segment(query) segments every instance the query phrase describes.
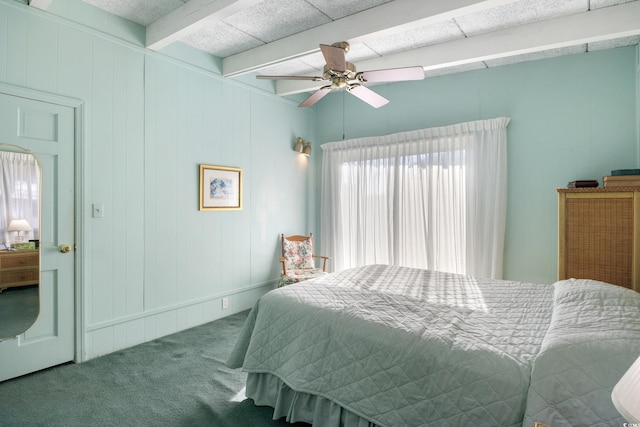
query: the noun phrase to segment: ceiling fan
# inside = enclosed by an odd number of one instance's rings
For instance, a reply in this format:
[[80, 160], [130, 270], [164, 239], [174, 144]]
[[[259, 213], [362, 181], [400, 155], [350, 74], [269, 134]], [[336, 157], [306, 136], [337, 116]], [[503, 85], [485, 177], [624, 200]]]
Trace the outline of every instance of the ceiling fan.
[[331, 81], [331, 83], [319, 89], [298, 106], [301, 107], [308, 107], [313, 105], [333, 90], [345, 88], [348, 92], [374, 107], [378, 108], [388, 103], [387, 99], [364, 86], [363, 83], [376, 82], [392, 82], [424, 79], [424, 69], [420, 66], [357, 72], [354, 64], [346, 61], [345, 56], [351, 46], [346, 42], [340, 42], [330, 45], [319, 44], [326, 63], [322, 77], [316, 76], [272, 76], [258, 75], [257, 79], [290, 80]]

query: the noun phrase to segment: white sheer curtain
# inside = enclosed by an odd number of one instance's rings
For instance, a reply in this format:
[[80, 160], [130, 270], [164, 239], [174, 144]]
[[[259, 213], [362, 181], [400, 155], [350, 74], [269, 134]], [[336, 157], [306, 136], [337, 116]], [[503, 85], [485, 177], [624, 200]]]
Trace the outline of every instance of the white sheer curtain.
[[322, 251], [333, 257], [332, 266], [335, 271], [368, 264], [388, 264], [444, 271], [483, 277], [501, 278], [506, 215], [507, 165], [506, 129], [509, 118], [497, 118], [442, 127], [405, 132], [379, 137], [362, 138], [322, 144], [323, 155], [321, 214], [321, 233]]
[[0, 152], [0, 245], [10, 243], [15, 236], [15, 232], [8, 233], [6, 230], [13, 219], [26, 219], [33, 229], [28, 232], [22, 232], [25, 241], [39, 237], [39, 166], [34, 156], [25, 153], [9, 152]]

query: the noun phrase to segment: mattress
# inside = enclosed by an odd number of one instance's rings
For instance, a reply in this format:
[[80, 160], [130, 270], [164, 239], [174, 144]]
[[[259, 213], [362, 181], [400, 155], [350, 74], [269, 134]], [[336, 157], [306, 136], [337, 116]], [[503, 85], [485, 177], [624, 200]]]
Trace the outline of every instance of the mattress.
[[[522, 426], [524, 421], [566, 420], [569, 424], [576, 420], [575, 405], [564, 396], [557, 397], [557, 387], [549, 384], [558, 372], [558, 360], [566, 356], [567, 327], [573, 335], [570, 345], [600, 347], [597, 336], [582, 333], [583, 324], [566, 326], [576, 308], [574, 292], [593, 294], [576, 300], [597, 301], [603, 286], [617, 296], [619, 287], [599, 283], [594, 294], [585, 283], [563, 283], [548, 285], [475, 278], [460, 275], [401, 267], [375, 265], [352, 269], [275, 290], [263, 296], [252, 310], [236, 345], [227, 362], [230, 367], [241, 367], [248, 372], [247, 395], [257, 403], [275, 407], [274, 419], [284, 416], [291, 422], [304, 421], [314, 425], [443, 426]], [[596, 397], [583, 390], [581, 395], [572, 390], [567, 392], [587, 405], [597, 404], [601, 409], [591, 419], [599, 419], [604, 413], [614, 425], [621, 425], [622, 419], [611, 412], [614, 405], [602, 398], [637, 356], [633, 346], [630, 352], [616, 358], [615, 369], [609, 369]], [[625, 335], [612, 326], [621, 316], [620, 310], [610, 310], [611, 322], [605, 333], [618, 337], [623, 344], [640, 338], [633, 326]], [[596, 330], [601, 329], [599, 315], [586, 315], [584, 307], [581, 317]], [[626, 311], [639, 317], [640, 307], [630, 304]], [[636, 293], [629, 294], [615, 301], [637, 301]], [[568, 371], [559, 381], [572, 381], [573, 374]], [[587, 376], [596, 367], [593, 363], [585, 369]], [[604, 363], [601, 353], [597, 363]]]

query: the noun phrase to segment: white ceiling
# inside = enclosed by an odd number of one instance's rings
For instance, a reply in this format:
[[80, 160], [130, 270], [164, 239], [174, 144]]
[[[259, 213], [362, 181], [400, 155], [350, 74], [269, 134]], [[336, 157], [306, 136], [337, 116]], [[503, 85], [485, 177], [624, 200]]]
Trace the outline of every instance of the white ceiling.
[[[427, 77], [435, 75], [503, 65], [516, 62], [637, 44], [640, 40], [640, 0], [339, 0], [82, 0], [87, 3], [146, 27], [146, 44], [149, 49], [158, 50], [172, 43], [181, 42], [223, 59], [223, 75], [230, 77], [256, 72], [269, 75], [321, 75], [324, 61], [317, 45], [345, 41], [352, 45], [346, 59], [355, 64], [360, 71], [419, 65], [423, 66]], [[309, 81], [277, 81], [276, 93], [284, 95], [315, 90], [323, 83]], [[52, 0], [30, 0], [30, 5], [46, 9]]]

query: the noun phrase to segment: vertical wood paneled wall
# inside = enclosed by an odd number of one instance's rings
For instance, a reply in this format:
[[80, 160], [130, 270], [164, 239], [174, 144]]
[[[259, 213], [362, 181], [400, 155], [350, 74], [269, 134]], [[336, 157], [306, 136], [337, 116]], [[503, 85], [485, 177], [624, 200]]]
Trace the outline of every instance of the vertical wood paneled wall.
[[[85, 231], [81, 243], [85, 273], [80, 282], [83, 290], [85, 360], [216, 319], [251, 307], [260, 295], [272, 288], [278, 276], [279, 233], [316, 231], [308, 220], [315, 198], [309, 196], [314, 165], [291, 150], [295, 137], [316, 138], [313, 111], [298, 109], [296, 104], [241, 84], [225, 80], [211, 71], [145, 50], [135, 44], [136, 33], [123, 23], [126, 35], [116, 39], [88, 28], [107, 26], [94, 9], [89, 9], [91, 25], [80, 25], [8, 0], [0, 0], [0, 82], [81, 99], [85, 106], [82, 141], [83, 193], [85, 205], [81, 207]], [[243, 168], [243, 210], [205, 213], [198, 210], [199, 165], [203, 163]], [[105, 218], [91, 218], [92, 203], [104, 203]], [[220, 298], [229, 298], [229, 310], [222, 311]], [[84, 12], [74, 9], [63, 12], [79, 15]]]

